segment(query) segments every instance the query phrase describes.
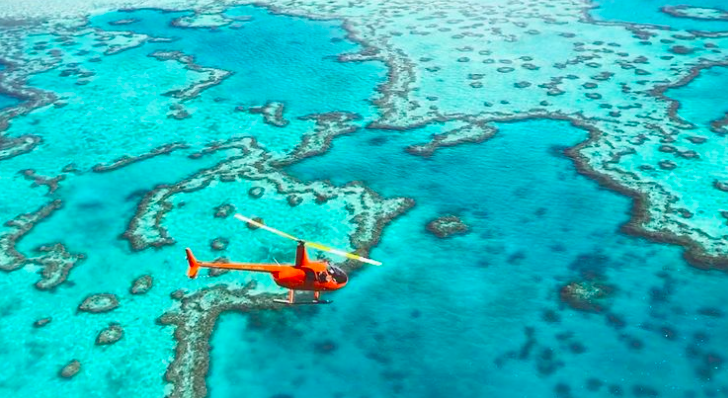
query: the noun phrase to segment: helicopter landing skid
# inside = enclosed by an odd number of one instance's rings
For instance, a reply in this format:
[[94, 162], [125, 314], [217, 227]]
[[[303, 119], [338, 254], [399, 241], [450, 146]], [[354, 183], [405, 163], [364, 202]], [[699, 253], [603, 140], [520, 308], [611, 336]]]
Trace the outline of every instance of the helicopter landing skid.
[[330, 304], [334, 301], [330, 300], [324, 300], [302, 301], [297, 301], [291, 302], [287, 300], [279, 299], [274, 299], [273, 301], [277, 303], [285, 304], [290, 305], [309, 305], [326, 304]]

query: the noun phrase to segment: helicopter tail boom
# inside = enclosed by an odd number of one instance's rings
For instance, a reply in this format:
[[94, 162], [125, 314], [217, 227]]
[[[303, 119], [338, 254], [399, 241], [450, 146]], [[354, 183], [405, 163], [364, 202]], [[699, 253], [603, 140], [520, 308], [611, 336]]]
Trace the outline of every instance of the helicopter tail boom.
[[202, 262], [197, 260], [192, 253], [189, 247], [186, 251], [189, 265], [188, 272], [188, 277], [195, 279], [200, 268], [211, 268], [237, 270], [260, 272], [276, 273], [288, 268], [293, 267], [293, 264], [279, 264], [273, 265], [269, 264], [247, 263], [234, 263], [212, 262]]

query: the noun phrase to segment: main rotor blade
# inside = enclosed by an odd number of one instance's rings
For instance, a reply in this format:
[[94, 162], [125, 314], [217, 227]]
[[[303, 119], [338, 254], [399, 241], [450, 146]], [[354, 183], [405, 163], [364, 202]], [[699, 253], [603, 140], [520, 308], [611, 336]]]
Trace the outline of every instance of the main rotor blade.
[[256, 221], [236, 213], [235, 218], [240, 220], [251, 224], [255, 226], [266, 230], [286, 238], [297, 241], [300, 241], [300, 239], [286, 233], [265, 225]]
[[332, 253], [352, 259], [371, 264], [379, 266], [383, 263], [377, 261], [362, 257], [355, 254], [346, 252], [332, 248], [327, 246], [312, 242], [306, 242], [306, 246], [308, 246], [320, 250]]
[[[336, 249], [320, 244], [314, 242], [304, 241], [306, 246], [335, 254], [352, 259], [379, 266], [383, 263], [363, 257], [352, 253], [350, 253]], [[269, 231], [283, 237], [297, 241], [302, 241], [302, 240], [291, 235], [268, 226], [236, 213], [235, 218], [251, 224], [255, 226]]]

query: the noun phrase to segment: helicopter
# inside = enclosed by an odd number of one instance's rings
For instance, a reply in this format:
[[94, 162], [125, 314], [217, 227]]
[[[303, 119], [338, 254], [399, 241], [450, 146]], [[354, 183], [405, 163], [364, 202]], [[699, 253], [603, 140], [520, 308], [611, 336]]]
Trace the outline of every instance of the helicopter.
[[[307, 247], [339, 255], [351, 259], [378, 266], [383, 263], [351, 253], [336, 249], [317, 243], [303, 240], [236, 213], [235, 218], [248, 224], [297, 242], [295, 264], [280, 264], [276, 260], [276, 264], [203, 262], [196, 259], [190, 249], [186, 247], [186, 255], [189, 266], [187, 274], [189, 278], [196, 278], [200, 268], [212, 268], [270, 273], [276, 284], [289, 290], [286, 300], [275, 299], [275, 302], [291, 305], [296, 304], [330, 304], [332, 300], [324, 300], [320, 298], [321, 292], [342, 289], [348, 282], [348, 276], [342, 269], [330, 263], [326, 260], [314, 261], [310, 260], [307, 251]], [[313, 301], [295, 301], [295, 291], [313, 291], [314, 297]]]

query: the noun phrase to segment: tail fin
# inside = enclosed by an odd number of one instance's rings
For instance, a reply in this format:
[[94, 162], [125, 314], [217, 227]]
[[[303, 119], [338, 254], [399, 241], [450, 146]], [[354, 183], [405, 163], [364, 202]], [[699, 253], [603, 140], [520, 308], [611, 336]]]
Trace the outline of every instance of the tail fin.
[[199, 266], [198, 262], [189, 248], [186, 248], [186, 254], [189, 266], [187, 274], [189, 278], [193, 279], [196, 278], [199, 270]]

